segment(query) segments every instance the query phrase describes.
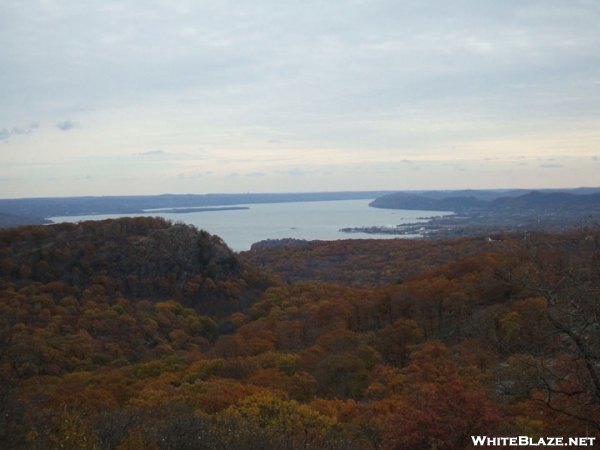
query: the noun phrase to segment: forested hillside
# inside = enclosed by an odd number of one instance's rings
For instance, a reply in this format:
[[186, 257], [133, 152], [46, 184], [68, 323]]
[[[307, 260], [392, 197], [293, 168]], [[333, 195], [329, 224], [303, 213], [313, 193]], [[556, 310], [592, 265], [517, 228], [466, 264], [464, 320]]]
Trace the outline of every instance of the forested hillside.
[[396, 209], [463, 212], [473, 210], [507, 211], [524, 209], [542, 212], [547, 212], [557, 208], [569, 209], [571, 212], [597, 210], [600, 203], [600, 193], [598, 188], [591, 188], [586, 190], [574, 190], [538, 191], [524, 192], [517, 190], [501, 193], [497, 191], [448, 191], [444, 195], [444, 191], [435, 191], [416, 194], [408, 192], [399, 192], [385, 195], [374, 200], [369, 206]]
[[253, 265], [263, 268], [289, 282], [306, 281], [321, 281], [349, 286], [370, 288], [376, 286], [399, 283], [411, 276], [464, 257], [475, 256], [490, 252], [499, 252], [506, 248], [517, 236], [496, 234], [485, 236], [439, 240], [403, 239], [316, 241], [293, 245], [267, 246], [240, 253], [242, 257]]
[[565, 234], [498, 235], [493, 242], [480, 238], [440, 241], [350, 241], [247, 252], [242, 259], [217, 238], [188, 226], [147, 218], [0, 230], [0, 448], [15, 449], [458, 449], [472, 448], [471, 436], [529, 436], [600, 437], [600, 385], [598, 373], [600, 338], [600, 233], [596, 228]]

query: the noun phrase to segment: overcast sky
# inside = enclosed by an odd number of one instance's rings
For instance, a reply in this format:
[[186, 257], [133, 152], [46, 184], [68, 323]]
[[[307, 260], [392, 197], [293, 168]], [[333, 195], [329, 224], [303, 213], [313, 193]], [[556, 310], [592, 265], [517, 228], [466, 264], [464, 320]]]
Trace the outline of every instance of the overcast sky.
[[440, 189], [469, 188], [543, 188], [600, 186], [600, 0], [509, 0], [348, 0], [304, 1], [260, 0], [120, 1], [2, 0], [0, 4], [0, 198], [55, 196], [185, 193]]

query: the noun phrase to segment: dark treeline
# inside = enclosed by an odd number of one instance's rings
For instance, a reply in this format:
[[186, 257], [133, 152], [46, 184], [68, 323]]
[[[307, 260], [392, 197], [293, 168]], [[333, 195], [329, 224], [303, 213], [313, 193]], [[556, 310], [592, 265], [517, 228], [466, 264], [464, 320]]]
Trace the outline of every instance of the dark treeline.
[[471, 436], [583, 436], [600, 437], [600, 389], [597, 350], [600, 346], [600, 229], [590, 228], [562, 234], [530, 233], [496, 235], [493, 242], [472, 238], [432, 241], [348, 241], [301, 245], [288, 250], [267, 248], [237, 256], [220, 239], [191, 227], [150, 218], [140, 218], [0, 230], [0, 448], [21, 449], [458, 449], [472, 448]]

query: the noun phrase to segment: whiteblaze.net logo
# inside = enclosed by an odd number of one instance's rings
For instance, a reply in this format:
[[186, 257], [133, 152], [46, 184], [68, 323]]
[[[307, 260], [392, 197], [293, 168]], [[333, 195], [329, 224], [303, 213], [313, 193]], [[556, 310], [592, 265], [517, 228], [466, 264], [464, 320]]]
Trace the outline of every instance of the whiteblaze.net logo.
[[499, 437], [477, 436], [471, 436], [474, 446], [559, 446], [593, 446], [596, 439], [595, 437], [577, 437], [573, 438], [553, 437], [547, 437], [533, 438], [525, 436], [511, 437]]

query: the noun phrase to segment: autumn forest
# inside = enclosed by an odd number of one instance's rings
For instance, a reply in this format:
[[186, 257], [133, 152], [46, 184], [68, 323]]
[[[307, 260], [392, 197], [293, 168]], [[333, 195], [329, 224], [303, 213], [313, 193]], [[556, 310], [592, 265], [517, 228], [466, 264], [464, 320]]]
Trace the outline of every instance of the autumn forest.
[[463, 449], [473, 447], [471, 436], [600, 436], [600, 227], [586, 225], [565, 233], [524, 232], [435, 240], [342, 240], [232, 252], [221, 239], [188, 225], [144, 217], [0, 229], [0, 449], [154, 450], [197, 449], [325, 449], [338, 450]]

